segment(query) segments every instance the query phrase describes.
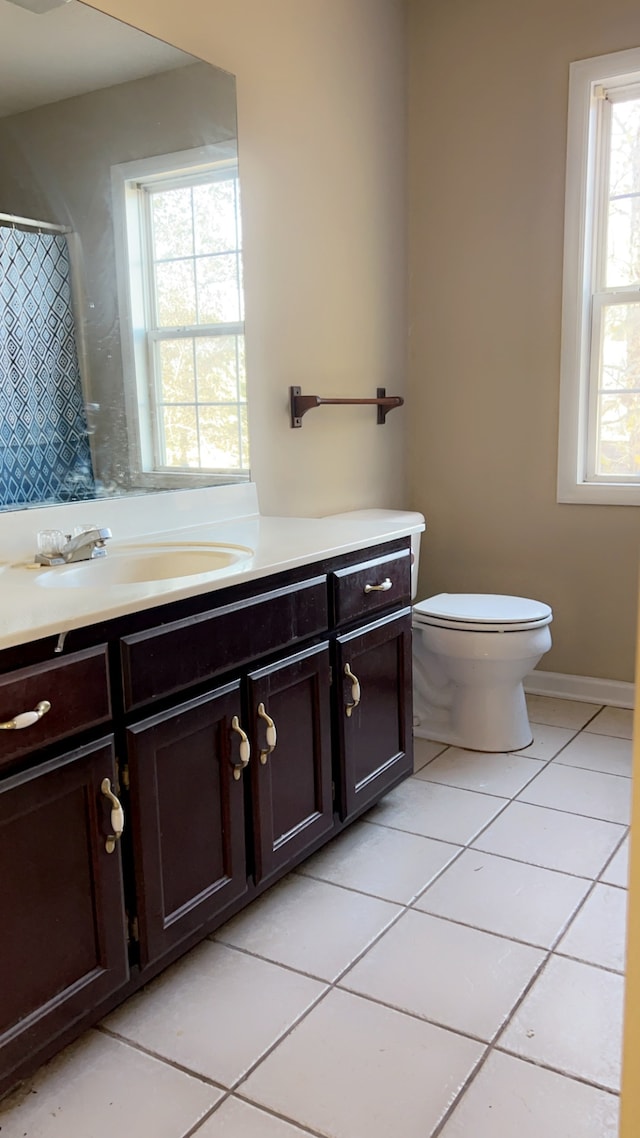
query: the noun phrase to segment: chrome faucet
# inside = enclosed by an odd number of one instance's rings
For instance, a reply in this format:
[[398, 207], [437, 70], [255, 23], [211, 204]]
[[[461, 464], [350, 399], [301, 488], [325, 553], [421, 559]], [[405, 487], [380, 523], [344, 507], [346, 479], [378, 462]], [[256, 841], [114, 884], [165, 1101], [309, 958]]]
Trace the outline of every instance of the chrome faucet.
[[51, 547], [45, 552], [41, 550], [37, 553], [35, 559], [37, 564], [49, 566], [72, 563], [106, 556], [107, 552], [105, 543], [113, 535], [108, 527], [93, 527], [73, 536], [69, 534], [60, 536], [66, 538], [59, 548]]
[[68, 536], [65, 544], [60, 551], [65, 563], [69, 563], [107, 556], [105, 541], [111, 538], [112, 534], [110, 529], [106, 527], [89, 529], [74, 537]]

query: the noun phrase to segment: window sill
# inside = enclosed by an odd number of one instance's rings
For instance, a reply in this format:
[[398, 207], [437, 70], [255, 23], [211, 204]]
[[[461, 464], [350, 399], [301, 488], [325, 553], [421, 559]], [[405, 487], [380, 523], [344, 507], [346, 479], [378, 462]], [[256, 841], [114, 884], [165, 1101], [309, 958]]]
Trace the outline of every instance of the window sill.
[[575, 483], [568, 485], [559, 485], [557, 499], [558, 503], [626, 506], [640, 506], [640, 484], [622, 483], [615, 484], [593, 483]]

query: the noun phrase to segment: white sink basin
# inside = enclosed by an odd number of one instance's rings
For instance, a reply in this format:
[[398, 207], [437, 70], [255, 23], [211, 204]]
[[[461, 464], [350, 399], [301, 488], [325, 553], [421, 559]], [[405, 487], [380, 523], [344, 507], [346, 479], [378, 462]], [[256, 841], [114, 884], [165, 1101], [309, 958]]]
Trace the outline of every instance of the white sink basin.
[[127, 586], [216, 573], [253, 555], [253, 550], [246, 547], [223, 544], [196, 543], [187, 545], [169, 544], [122, 545], [109, 550], [106, 557], [66, 565], [41, 568], [35, 582], [45, 588], [110, 588], [114, 586]]

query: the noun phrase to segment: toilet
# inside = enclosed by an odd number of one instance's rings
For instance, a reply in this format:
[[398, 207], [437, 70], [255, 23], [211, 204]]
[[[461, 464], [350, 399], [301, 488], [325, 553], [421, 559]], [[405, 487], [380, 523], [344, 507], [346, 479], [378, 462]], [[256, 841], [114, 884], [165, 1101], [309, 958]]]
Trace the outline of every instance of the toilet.
[[[413, 604], [413, 675], [414, 735], [471, 750], [491, 752], [514, 751], [526, 748], [533, 741], [522, 682], [552, 645], [549, 626], [554, 616], [546, 603], [519, 597], [496, 594], [458, 594], [442, 593]], [[394, 517], [399, 523], [424, 526], [424, 516], [413, 512], [366, 509], [333, 515], [336, 519]], [[411, 534], [413, 559], [412, 574], [412, 602], [416, 595], [421, 532]]]
[[525, 598], [495, 594], [454, 594], [442, 593], [415, 604], [413, 608], [413, 651], [414, 735], [472, 750], [493, 752], [518, 750], [530, 746], [532, 739], [522, 681], [551, 647], [550, 625], [553, 615], [549, 605]]

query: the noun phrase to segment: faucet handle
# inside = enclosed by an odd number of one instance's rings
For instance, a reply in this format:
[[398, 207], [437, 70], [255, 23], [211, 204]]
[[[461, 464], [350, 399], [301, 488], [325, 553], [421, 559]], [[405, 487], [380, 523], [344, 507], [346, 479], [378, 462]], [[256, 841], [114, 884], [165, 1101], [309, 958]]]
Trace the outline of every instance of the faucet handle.
[[62, 563], [63, 559], [61, 551], [66, 539], [64, 533], [59, 530], [42, 530], [37, 532], [37, 550], [35, 560], [36, 564], [49, 565]]

